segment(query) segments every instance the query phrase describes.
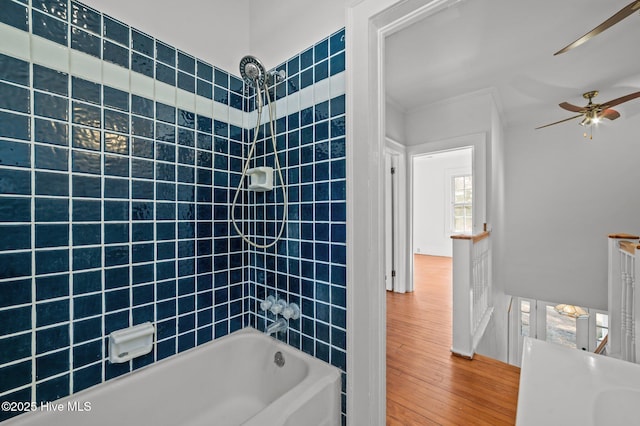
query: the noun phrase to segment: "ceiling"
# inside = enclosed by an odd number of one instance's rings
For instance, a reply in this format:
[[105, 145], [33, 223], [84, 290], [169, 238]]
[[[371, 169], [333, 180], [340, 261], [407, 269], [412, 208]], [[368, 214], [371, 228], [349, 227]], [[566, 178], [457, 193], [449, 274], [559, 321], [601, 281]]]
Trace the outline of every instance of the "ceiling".
[[[386, 91], [389, 100], [405, 113], [444, 100], [487, 88], [494, 88], [507, 125], [529, 125], [533, 127], [570, 117], [571, 113], [556, 106], [564, 101], [579, 105], [586, 105], [581, 93], [597, 89], [601, 93], [594, 101], [600, 103], [640, 90], [640, 60], [638, 56], [640, 41], [640, 13], [632, 15], [581, 46], [555, 57], [553, 53], [582, 36], [628, 4], [632, 0], [464, 0], [459, 3], [389, 36], [386, 41]], [[616, 107], [623, 119], [640, 115], [640, 98]]]

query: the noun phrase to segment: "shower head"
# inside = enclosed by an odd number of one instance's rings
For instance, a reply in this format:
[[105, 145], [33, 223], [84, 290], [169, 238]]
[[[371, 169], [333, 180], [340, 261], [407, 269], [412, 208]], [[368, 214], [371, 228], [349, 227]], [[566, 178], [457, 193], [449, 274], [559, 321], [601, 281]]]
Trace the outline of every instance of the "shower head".
[[248, 85], [258, 89], [264, 85], [267, 75], [265, 68], [259, 60], [253, 56], [247, 55], [241, 59], [239, 68], [241, 76]]

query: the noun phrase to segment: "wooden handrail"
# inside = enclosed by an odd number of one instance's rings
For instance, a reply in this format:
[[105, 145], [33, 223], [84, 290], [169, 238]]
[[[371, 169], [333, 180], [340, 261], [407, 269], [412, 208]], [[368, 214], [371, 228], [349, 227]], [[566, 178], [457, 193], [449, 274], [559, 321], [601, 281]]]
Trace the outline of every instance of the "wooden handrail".
[[594, 352], [596, 354], [603, 354], [601, 353], [605, 350], [608, 340], [608, 333], [603, 339]]
[[490, 231], [484, 231], [480, 233], [475, 235], [462, 235], [464, 234], [451, 235], [451, 239], [470, 240], [471, 240], [475, 243], [480, 241], [490, 236]]
[[628, 239], [633, 240], [633, 239], [637, 240], [640, 239], [640, 236], [634, 235], [632, 234], [620, 233], [618, 234], [610, 234], [608, 237], [608, 238], [613, 239]]
[[632, 255], [635, 255], [636, 249], [640, 249], [640, 245], [636, 243], [628, 241], [620, 241], [619, 244], [620, 249]]

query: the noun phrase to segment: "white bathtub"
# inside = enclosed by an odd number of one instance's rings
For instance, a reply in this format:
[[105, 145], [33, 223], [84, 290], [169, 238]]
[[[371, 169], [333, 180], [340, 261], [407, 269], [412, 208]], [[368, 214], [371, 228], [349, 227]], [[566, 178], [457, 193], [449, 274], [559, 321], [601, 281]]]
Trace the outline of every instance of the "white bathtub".
[[[340, 404], [340, 370], [251, 328], [245, 328], [229, 335], [97, 386], [56, 401], [57, 411], [45, 406], [44, 410], [27, 413], [1, 423], [4, 426], [53, 426], [58, 425], [73, 426], [157, 425], [182, 426], [281, 425], [285, 426], [304, 425], [341, 425]], [[286, 361], [282, 367], [277, 366], [273, 358], [280, 351]], [[84, 407], [89, 402], [90, 411], [69, 410], [76, 407]]]

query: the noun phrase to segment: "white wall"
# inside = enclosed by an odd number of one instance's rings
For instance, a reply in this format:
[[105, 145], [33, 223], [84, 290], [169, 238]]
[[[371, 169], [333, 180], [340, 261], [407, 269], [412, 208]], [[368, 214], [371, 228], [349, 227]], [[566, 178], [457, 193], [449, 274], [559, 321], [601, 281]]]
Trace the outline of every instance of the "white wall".
[[493, 103], [491, 91], [481, 91], [446, 100], [410, 111], [405, 115], [406, 146], [418, 145], [430, 141], [439, 140], [476, 133], [487, 132], [491, 129], [491, 110]]
[[504, 268], [506, 289], [510, 294], [537, 299], [576, 304], [599, 309], [607, 309], [607, 234], [617, 232], [640, 233], [640, 146], [638, 135], [640, 116], [627, 116], [623, 117], [596, 130], [592, 140], [582, 138], [583, 128], [572, 122], [534, 131], [532, 126], [507, 129], [505, 143], [506, 184], [505, 193], [505, 243], [502, 262]]
[[386, 137], [391, 139], [403, 145], [406, 139], [405, 130], [405, 115], [401, 108], [394, 102], [387, 98], [385, 109], [385, 127]]
[[227, 71], [237, 75], [239, 60], [250, 51], [250, 31], [237, 31], [241, 27], [249, 28], [250, 7], [253, 3], [249, 0], [185, 0], [179, 3], [163, 0], [82, 0], [85, 4], [109, 15], [131, 26], [198, 58]]
[[261, 59], [267, 68], [274, 67], [340, 29], [346, 25], [346, 6], [349, 0], [273, 0], [269, 1], [257, 0], [251, 0], [250, 15], [250, 24], [245, 27], [250, 40], [249, 53]]
[[429, 155], [414, 158], [413, 171], [413, 241], [414, 253], [441, 256], [452, 256], [452, 243], [450, 238], [451, 221], [450, 217], [451, 207], [451, 176], [462, 174], [472, 174], [472, 153], [471, 149], [460, 150]]

